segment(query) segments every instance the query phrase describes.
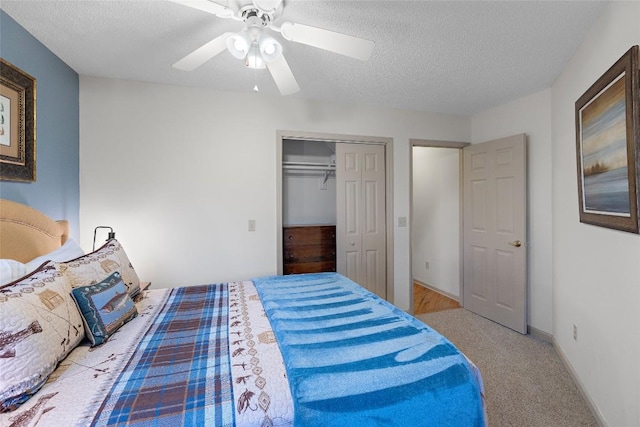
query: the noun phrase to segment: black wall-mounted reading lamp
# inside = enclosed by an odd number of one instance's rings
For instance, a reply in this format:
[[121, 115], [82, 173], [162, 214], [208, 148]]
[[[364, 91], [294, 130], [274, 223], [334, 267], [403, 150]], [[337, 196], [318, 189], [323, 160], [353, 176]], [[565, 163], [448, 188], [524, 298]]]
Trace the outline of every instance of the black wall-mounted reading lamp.
[[112, 227], [108, 226], [98, 226], [94, 229], [93, 246], [93, 251], [95, 251], [96, 234], [98, 229], [109, 229], [110, 231], [109, 230], [107, 241], [111, 239], [115, 238], [115, 232], [114, 232]]

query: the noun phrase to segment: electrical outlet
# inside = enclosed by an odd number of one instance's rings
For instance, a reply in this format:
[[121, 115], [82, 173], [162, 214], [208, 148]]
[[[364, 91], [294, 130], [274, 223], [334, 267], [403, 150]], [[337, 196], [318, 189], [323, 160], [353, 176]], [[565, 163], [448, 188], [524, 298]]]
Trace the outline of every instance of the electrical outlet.
[[576, 325], [574, 323], [573, 328], [573, 338], [576, 342], [578, 338], [578, 329]]
[[255, 232], [256, 230], [256, 221], [254, 220], [249, 220], [248, 223], [248, 231], [251, 232]]
[[428, 269], [430, 268], [430, 264], [429, 261], [425, 261], [425, 268]]

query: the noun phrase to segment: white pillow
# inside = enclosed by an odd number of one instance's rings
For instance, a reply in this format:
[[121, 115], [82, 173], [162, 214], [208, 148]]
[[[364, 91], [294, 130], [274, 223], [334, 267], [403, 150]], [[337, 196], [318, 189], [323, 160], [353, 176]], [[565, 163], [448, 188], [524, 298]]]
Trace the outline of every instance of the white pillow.
[[26, 263], [26, 275], [35, 270], [46, 261], [66, 262], [85, 255], [85, 253], [75, 240], [69, 238], [61, 247], [47, 254], [38, 257]]
[[18, 261], [11, 259], [0, 259], [0, 286], [1, 286], [14, 281], [26, 275], [26, 265]]

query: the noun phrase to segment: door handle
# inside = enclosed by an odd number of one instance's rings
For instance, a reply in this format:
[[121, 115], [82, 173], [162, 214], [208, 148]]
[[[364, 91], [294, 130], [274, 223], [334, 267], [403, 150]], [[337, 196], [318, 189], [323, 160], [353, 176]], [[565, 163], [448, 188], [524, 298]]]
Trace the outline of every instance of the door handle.
[[355, 242], [353, 241], [351, 241], [350, 244], [351, 246], [355, 246]]
[[520, 247], [522, 246], [522, 242], [520, 240], [516, 240], [512, 242], [508, 241], [507, 243], [515, 247]]

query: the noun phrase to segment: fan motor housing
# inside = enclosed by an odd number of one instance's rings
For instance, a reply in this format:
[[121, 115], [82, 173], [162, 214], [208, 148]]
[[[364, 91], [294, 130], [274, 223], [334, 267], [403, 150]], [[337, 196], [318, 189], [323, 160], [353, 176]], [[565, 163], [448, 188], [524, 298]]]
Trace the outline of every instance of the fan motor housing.
[[283, 0], [227, 0], [227, 7], [233, 11], [236, 16], [246, 22], [248, 18], [257, 17], [262, 21], [259, 25], [266, 26], [271, 22], [282, 14], [283, 6]]
[[242, 17], [247, 27], [266, 27], [270, 24], [271, 20], [271, 16], [257, 9], [250, 7], [242, 11]]

